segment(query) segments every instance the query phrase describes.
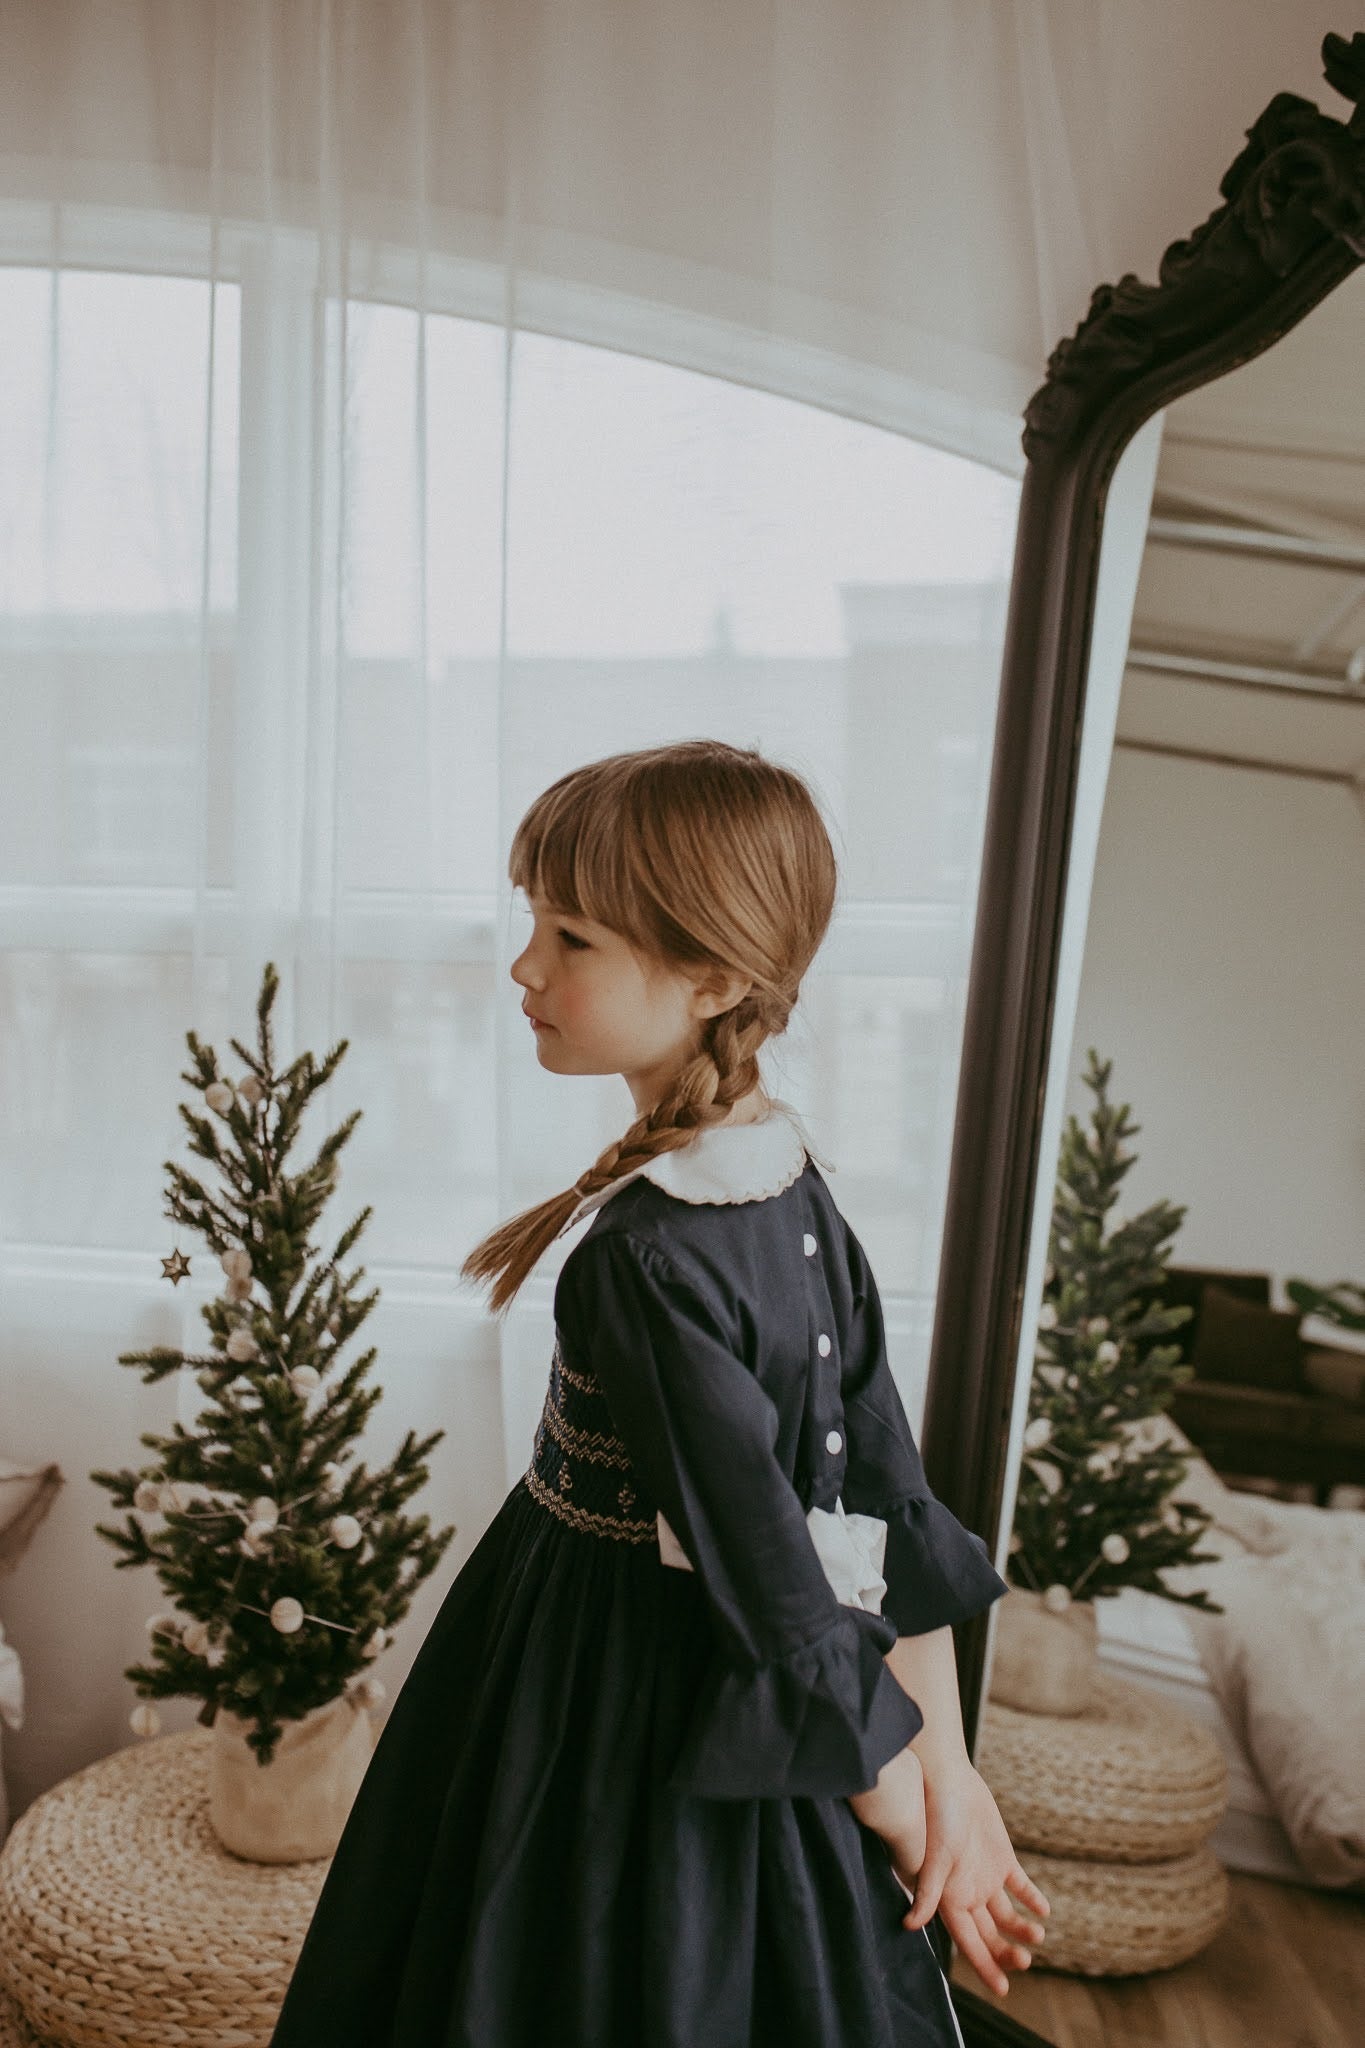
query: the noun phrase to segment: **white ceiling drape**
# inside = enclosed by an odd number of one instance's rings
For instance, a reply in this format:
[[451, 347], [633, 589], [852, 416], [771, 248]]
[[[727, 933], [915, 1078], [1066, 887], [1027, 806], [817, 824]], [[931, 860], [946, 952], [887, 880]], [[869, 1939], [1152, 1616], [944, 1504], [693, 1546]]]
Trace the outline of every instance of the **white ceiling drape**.
[[886, 406], [899, 426], [921, 385], [948, 408], [935, 433], [1016, 462], [1015, 418], [1062, 320], [1074, 320], [1105, 261], [1106, 184], [1093, 159], [1103, 136], [1103, 24], [1090, 0], [924, 0], [830, 7], [811, 0], [670, 8], [659, 0], [249, 0], [203, 7], [179, 0], [57, 0], [0, 17], [0, 157], [8, 193], [67, 209], [71, 260], [80, 260], [82, 207], [152, 209], [199, 222], [228, 217], [345, 236], [356, 261], [397, 290], [415, 249], [461, 258], [479, 311], [501, 313], [514, 267], [520, 321], [646, 347], [730, 374], [765, 377], [754, 337], [788, 354], [787, 376], [863, 415]]
[[[1208, 72], [1165, 79], [1175, 0], [1142, 11], [1081, 0], [706, 0], [682, 9], [652, 0], [56, 0], [0, 12], [0, 842], [0, 1452], [60, 1460], [68, 1486], [6, 1594], [5, 1627], [25, 1659], [30, 1716], [7, 1744], [16, 1803], [127, 1738], [129, 1664], [158, 1589], [113, 1572], [90, 1468], [138, 1461], [138, 1432], [168, 1427], [178, 1396], [116, 1367], [118, 1350], [195, 1336], [208, 1262], [174, 1298], [159, 1280], [161, 1160], [177, 1148], [183, 1031], [244, 1036], [263, 960], [281, 965], [280, 1040], [294, 1048], [350, 1037], [327, 1116], [364, 1106], [338, 1206], [374, 1202], [367, 1263], [386, 1291], [375, 1329], [384, 1392], [365, 1449], [444, 1425], [424, 1505], [466, 1556], [526, 1453], [548, 1361], [549, 1279], [496, 1331], [452, 1277], [468, 1245], [499, 1216], [571, 1179], [626, 1117], [620, 1083], [559, 1084], [538, 1071], [505, 972], [520, 930], [502, 870], [511, 829], [531, 795], [575, 760], [702, 731], [761, 747], [809, 773], [829, 812], [844, 875], [837, 921], [770, 1077], [807, 1115], [884, 1287], [897, 1377], [917, 1414], [932, 1316], [1017, 486], [1019, 409], [1096, 281], [1190, 224], [1231, 153], [1224, 124], [1193, 118]], [[1275, 5], [1222, 64], [1239, 126], [1282, 84], [1315, 84], [1301, 7]], [[424, 1589], [380, 1675], [399, 1683], [449, 1575]], [[1134, 119], [1132, 80], [1176, 123], [1160, 153]], [[1237, 7], [1201, 14], [1204, 55]]]

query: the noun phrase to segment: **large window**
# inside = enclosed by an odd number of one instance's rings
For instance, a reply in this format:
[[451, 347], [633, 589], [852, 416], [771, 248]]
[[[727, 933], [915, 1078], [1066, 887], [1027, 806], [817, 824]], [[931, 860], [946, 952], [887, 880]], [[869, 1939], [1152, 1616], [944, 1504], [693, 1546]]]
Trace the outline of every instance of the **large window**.
[[180, 1139], [174, 1109], [185, 1024], [221, 1039], [246, 1027], [261, 959], [326, 958], [321, 1017], [352, 1041], [344, 1095], [366, 1111], [348, 1158], [347, 1203], [374, 1202], [369, 1259], [416, 1300], [500, 1214], [572, 1179], [625, 1116], [620, 1084], [565, 1084], [539, 1073], [504, 968], [522, 926], [499, 875], [510, 827], [533, 793], [574, 761], [698, 732], [756, 744], [811, 776], [834, 824], [844, 883], [835, 926], [808, 983], [804, 1018], [770, 1061], [770, 1079], [808, 1113], [893, 1309], [903, 1384], [921, 1369], [933, 1294], [1018, 484], [986, 467], [778, 394], [602, 347], [320, 291], [309, 265], [245, 238], [230, 278], [0, 268], [0, 406], [0, 1017], [0, 1220], [11, 1249], [57, 1264], [162, 1249], [160, 1162]]

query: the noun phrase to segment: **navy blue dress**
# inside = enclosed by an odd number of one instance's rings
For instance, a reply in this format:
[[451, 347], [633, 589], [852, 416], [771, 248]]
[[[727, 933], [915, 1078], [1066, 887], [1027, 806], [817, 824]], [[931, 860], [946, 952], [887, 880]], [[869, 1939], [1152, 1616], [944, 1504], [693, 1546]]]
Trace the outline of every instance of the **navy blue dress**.
[[[921, 1729], [922, 1716], [883, 1661], [897, 1635], [927, 1632], [979, 1612], [1005, 1590], [982, 1545], [932, 1496], [888, 1364], [873, 1274], [815, 1162], [766, 1200], [679, 1201], [648, 1177], [634, 1178], [602, 1205], [558, 1277], [550, 1385], [532, 1460], [453, 1583], [386, 1720], [319, 1898], [272, 2040], [272, 2048], [949, 2048], [960, 2038], [928, 1936], [902, 1927], [908, 1906], [885, 1847], [846, 1804]], [[887, 1522], [882, 1613], [839, 1604], [823, 1571], [805, 1517], [838, 1501]], [[671, 1569], [660, 1554], [660, 1511], [694, 1568]]]

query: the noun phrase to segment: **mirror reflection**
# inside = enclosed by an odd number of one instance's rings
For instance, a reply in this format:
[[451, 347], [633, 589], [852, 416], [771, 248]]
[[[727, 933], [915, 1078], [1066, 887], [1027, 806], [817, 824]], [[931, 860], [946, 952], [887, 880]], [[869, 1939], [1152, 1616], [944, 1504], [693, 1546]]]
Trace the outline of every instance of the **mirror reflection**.
[[1144, 2040], [1188, 2041], [1210, 2013], [1241, 2017], [1264, 2040], [1339, 2042], [1359, 2023], [1365, 1875], [1365, 1129], [1365, 390], [1357, 374], [1365, 322], [1365, 274], [1358, 273], [1267, 354], [1167, 410], [1106, 792], [1069, 1065], [1062, 1146], [1037, 1197], [1054, 1205], [1009, 1568], [978, 1755], [1025, 1861], [1055, 1902], [1043, 1971], [1010, 2000], [1013, 2014], [1067, 2043], [1082, 2013], [1133, 2014], [1134, 1979], [1144, 1983]]

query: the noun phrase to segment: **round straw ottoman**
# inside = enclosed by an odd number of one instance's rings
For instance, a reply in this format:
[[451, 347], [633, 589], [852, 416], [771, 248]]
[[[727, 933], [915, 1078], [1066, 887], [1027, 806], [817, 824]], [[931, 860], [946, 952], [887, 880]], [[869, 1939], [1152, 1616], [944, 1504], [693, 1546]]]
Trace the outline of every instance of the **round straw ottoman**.
[[1052, 1858], [1021, 1850], [1018, 1859], [1051, 1903], [1045, 1941], [1035, 1953], [1034, 1966], [1087, 1977], [1147, 1974], [1173, 1967], [1199, 1953], [1220, 1929], [1227, 1912], [1227, 1881], [1223, 1867], [1204, 1845], [1178, 1858], [1146, 1865], [1107, 1863], [1096, 1859]]
[[14, 1824], [0, 1855], [0, 2048], [266, 2048], [331, 1859], [270, 1866], [240, 1859], [221, 1847], [207, 1817], [210, 1730], [197, 1727], [122, 1749], [74, 1774], [37, 1799]]
[[1206, 1844], [1227, 1806], [1226, 1763], [1216, 1741], [1196, 1721], [1165, 1700], [1098, 1669], [1091, 1706], [1082, 1715], [1063, 1717], [1022, 1712], [988, 1700], [983, 1709], [975, 1759], [996, 1800], [1020, 1861], [1047, 1895], [1053, 1908], [1035, 1966], [1088, 1975], [1143, 1973], [1168, 1968], [1196, 1954], [1212, 1939], [1227, 1912], [1226, 1874]]

